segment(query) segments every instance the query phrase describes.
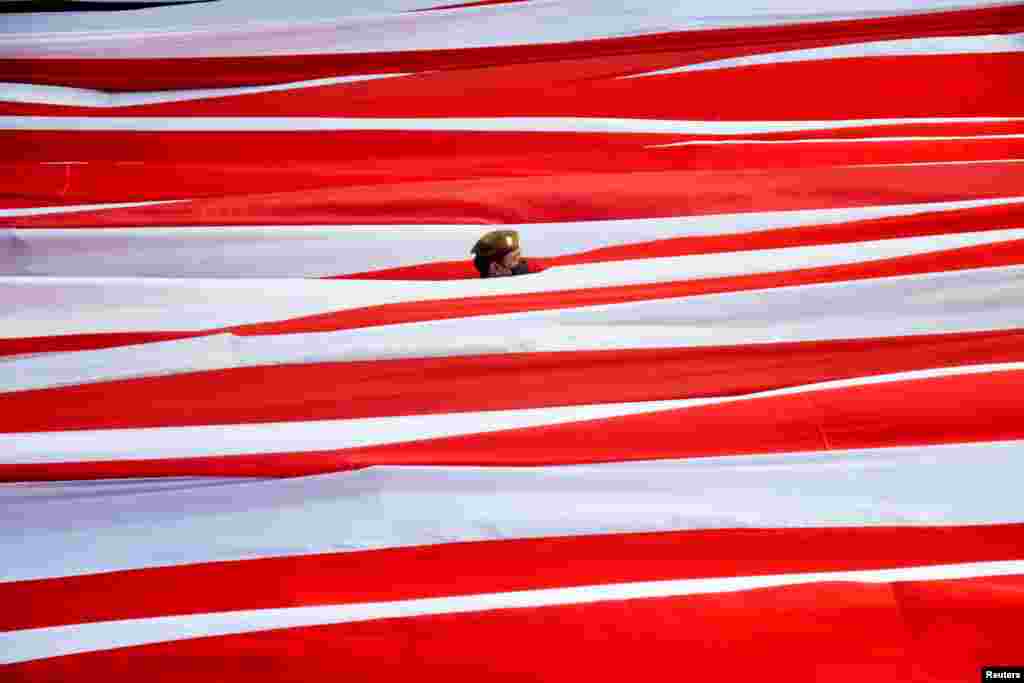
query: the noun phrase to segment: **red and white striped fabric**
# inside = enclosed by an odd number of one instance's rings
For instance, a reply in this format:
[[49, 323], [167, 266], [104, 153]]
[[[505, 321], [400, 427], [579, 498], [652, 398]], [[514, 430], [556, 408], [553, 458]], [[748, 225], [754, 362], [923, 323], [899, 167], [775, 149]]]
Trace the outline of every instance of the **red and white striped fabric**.
[[[701, 9], [670, 1], [496, 0], [447, 5], [423, 0], [253, 2], [220, 0], [139, 10], [7, 14], [0, 30], [0, 647], [2, 681], [592, 680], [969, 681], [988, 665], [1024, 665], [1019, 629], [1024, 599], [1024, 122], [1024, 3], [838, 0], [816, 14], [781, 1], [720, 0]], [[518, 229], [531, 275], [479, 280], [467, 250], [495, 225]]]

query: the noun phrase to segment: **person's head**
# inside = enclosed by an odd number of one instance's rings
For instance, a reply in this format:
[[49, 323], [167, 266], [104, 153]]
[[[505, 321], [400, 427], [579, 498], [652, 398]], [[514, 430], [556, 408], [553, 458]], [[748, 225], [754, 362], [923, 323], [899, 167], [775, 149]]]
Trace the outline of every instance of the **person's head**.
[[481, 237], [471, 250], [474, 255], [474, 264], [482, 277], [496, 277], [514, 275], [522, 260], [520, 249], [518, 232], [511, 230], [499, 230], [490, 232]]

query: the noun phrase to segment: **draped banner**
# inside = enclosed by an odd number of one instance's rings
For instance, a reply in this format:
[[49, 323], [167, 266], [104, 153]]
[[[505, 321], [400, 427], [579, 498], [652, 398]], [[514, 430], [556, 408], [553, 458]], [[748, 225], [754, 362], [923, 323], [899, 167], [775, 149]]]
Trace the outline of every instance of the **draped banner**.
[[[213, 0], [193, 3], [51, 2], [46, 13], [12, 2], [0, 28], [0, 672], [2, 681], [661, 680], [958, 682], [978, 679], [986, 666], [1024, 666], [1024, 502], [1024, 3], [838, 0], [819, 12], [776, 0], [709, 3], [511, 0], [460, 3]], [[497, 228], [518, 230], [528, 275], [479, 279], [469, 251], [480, 236]]]

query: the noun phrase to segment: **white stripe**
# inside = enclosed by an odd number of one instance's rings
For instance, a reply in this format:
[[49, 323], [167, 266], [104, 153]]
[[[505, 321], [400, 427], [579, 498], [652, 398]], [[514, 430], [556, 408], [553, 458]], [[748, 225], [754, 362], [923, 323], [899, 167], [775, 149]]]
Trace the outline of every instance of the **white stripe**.
[[[297, 228], [274, 226], [238, 226], [228, 230], [214, 226], [0, 230], [0, 273], [10, 275], [110, 276], [267, 278], [272, 277], [314, 277], [340, 275], [440, 261], [468, 260], [468, 247], [492, 225], [310, 225]], [[807, 225], [829, 225], [852, 221], [1022, 203], [1022, 196], [965, 201], [825, 209], [551, 223], [510, 224], [505, 227], [520, 231], [527, 256], [558, 256], [601, 248], [669, 238], [734, 234]]]
[[744, 134], [838, 129], [888, 125], [1007, 122], [1024, 121], [1024, 117], [932, 117], [871, 119], [766, 121], [723, 121], [582, 117], [461, 117], [427, 118], [258, 117], [127, 117], [29, 116], [0, 116], [0, 130], [42, 130], [183, 132], [192, 131], [364, 131], [483, 131], [611, 133], [692, 134]]
[[0, 665], [68, 655], [156, 643], [281, 629], [433, 615], [464, 614], [500, 609], [522, 609], [591, 604], [606, 601], [680, 597], [829, 582], [881, 583], [917, 581], [937, 581], [1024, 575], [1024, 560], [1009, 560], [878, 569], [685, 579], [590, 585], [381, 602], [247, 610], [85, 623], [4, 632], [0, 632]]
[[[0, 209], [0, 217], [12, 217], [55, 214], [125, 208], [185, 202], [191, 200], [185, 199], [153, 201], [108, 203], [38, 207], [7, 209]], [[60, 162], [66, 164], [77, 164], [86, 162]]]
[[656, 401], [595, 404], [562, 407], [462, 412], [407, 416], [267, 423], [240, 423], [199, 426], [0, 433], [0, 465], [27, 464], [52, 464], [68, 462], [111, 462], [125, 460], [154, 460], [347, 449], [454, 436], [560, 424], [724, 403], [730, 403], [843, 388], [944, 377], [1024, 370], [1024, 363], [998, 363], [936, 368], [851, 378], [789, 387], [735, 396]]
[[1021, 52], [1024, 48], [1024, 33], [999, 35], [927, 37], [837, 45], [820, 48], [762, 53], [733, 58], [711, 61], [617, 77], [625, 79], [761, 65], [869, 57], [918, 56], [961, 54], [984, 54]]
[[10, 82], [0, 82], [0, 102], [11, 102], [84, 107], [113, 108], [227, 97], [303, 89], [377, 80], [412, 75], [408, 73], [387, 73], [383, 74], [357, 75], [334, 77], [260, 86], [120, 93], [115, 93], [89, 89]]
[[282, 55], [451, 49], [508, 45], [531, 45], [749, 26], [766, 26], [919, 14], [946, 9], [999, 6], [1013, 3], [955, 0], [832, 0], [826, 10], [814, 10], [790, 0], [762, 0], [755, 6], [748, 0], [718, 0], [713, 6], [703, 7], [670, 0], [647, 0], [641, 5], [616, 1], [568, 0], [498, 4], [439, 11], [411, 13], [406, 10], [437, 6], [433, 0], [355, 0], [341, 3], [330, 0], [295, 0], [285, 3], [221, 0], [215, 3], [151, 9], [141, 12], [42, 15], [14, 15], [0, 24], [0, 57], [54, 56], [71, 57], [204, 57], [238, 55]]
[[821, 528], [851, 526], [949, 526], [1024, 522], [1018, 487], [1024, 474], [1024, 441], [846, 450], [543, 467], [376, 467], [341, 473], [117, 496], [110, 485], [92, 486], [90, 482], [67, 482], [68, 499], [62, 500], [53, 483], [45, 485], [49, 498], [32, 494], [40, 485], [21, 483], [0, 485], [0, 500], [6, 513], [0, 520], [0, 581], [12, 581], [161, 566], [476, 541], [580, 535], [737, 528]]
[[975, 140], [994, 139], [1017, 139], [1024, 138], [1024, 134], [1006, 134], [1002, 135], [939, 136], [921, 136], [854, 138], [816, 138], [785, 140], [758, 140], [750, 139], [728, 140], [695, 140], [657, 145], [649, 145], [644, 147], [650, 149], [693, 146], [729, 145], [782, 145], [805, 144], [856, 143], [926, 141]]

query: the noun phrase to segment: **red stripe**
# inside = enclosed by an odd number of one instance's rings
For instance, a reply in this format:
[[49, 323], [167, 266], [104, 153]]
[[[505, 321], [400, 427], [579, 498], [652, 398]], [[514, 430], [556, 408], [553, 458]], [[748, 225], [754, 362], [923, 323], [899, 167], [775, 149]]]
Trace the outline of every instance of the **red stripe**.
[[[638, 169], [670, 169], [679, 162], [662, 159], [667, 155], [646, 150], [643, 146], [674, 142], [678, 136], [651, 134], [443, 131], [240, 131], [170, 132], [140, 131], [68, 131], [0, 131], [0, 139], [22, 165], [35, 161], [91, 161], [100, 165], [72, 169], [83, 178], [124, 170], [115, 162], [146, 162], [146, 166], [129, 169], [142, 176], [143, 188], [154, 182], [144, 175], [150, 172], [168, 173], [169, 157], [186, 164], [183, 182], [190, 182], [189, 174], [219, 168], [224, 175], [245, 173], [239, 179], [256, 182], [255, 186], [230, 185], [226, 190], [251, 193], [309, 187], [327, 187], [343, 182], [372, 185], [421, 179], [466, 178], [501, 175], [536, 174], [549, 170], [588, 171], [607, 168], [609, 153]], [[122, 159], [111, 161], [109, 145], [115, 141], [125, 146]], [[264, 161], [271, 152], [283, 163], [268, 168]], [[307, 170], [314, 172], [312, 178], [302, 179]], [[212, 195], [229, 194], [222, 188]], [[21, 166], [12, 164], [10, 173]], [[210, 190], [218, 186], [209, 180]]]
[[[910, 162], [992, 158], [1019, 149], [1019, 142], [982, 137], [1024, 133], [1021, 121], [894, 124], [831, 129], [725, 134], [561, 132], [525, 130], [513, 131], [350, 130], [94, 131], [74, 130], [70, 119], [66, 130], [41, 131], [9, 129], [0, 131], [0, 138], [13, 155], [0, 167], [9, 178], [35, 167], [35, 162], [89, 161], [91, 165], [73, 169], [80, 176], [124, 170], [120, 167], [145, 161], [145, 167], [132, 169], [135, 173], [167, 172], [169, 155], [187, 166], [182, 182], [201, 172], [246, 173], [246, 183], [265, 176], [298, 187], [327, 186], [332, 179], [349, 179], [368, 183], [407, 178], [465, 178], [502, 172], [506, 175], [560, 171], [608, 170], [609, 155], [617, 165], [642, 170], [719, 167], [732, 168], [737, 157], [750, 158], [753, 164], [802, 163], [802, 155], [809, 155], [805, 165], [869, 162]], [[282, 164], [270, 167], [257, 163], [266, 159], [251, 146], [258, 142], [281, 154]], [[860, 138], [902, 138], [954, 137], [967, 139], [857, 143]], [[110, 142], [132, 142], [112, 161], [109, 152]], [[740, 146], [738, 140], [794, 144]], [[306, 170], [313, 172], [316, 184], [301, 185]], [[679, 142], [705, 142], [701, 145], [651, 148]], [[883, 154], [881, 158], [850, 159], [850, 154]], [[846, 150], [836, 159], [818, 156], [836, 149]], [[803, 139], [828, 139], [834, 142], [797, 144]], [[423, 174], [422, 163], [432, 164], [433, 175]], [[386, 175], [380, 165], [384, 160], [389, 167]], [[288, 164], [288, 160], [302, 161], [302, 165]]]
[[[167, 332], [117, 332], [0, 339], [0, 356], [7, 355], [96, 349], [210, 335], [219, 332], [229, 332], [244, 336], [337, 331], [382, 325], [609, 304], [746, 290], [876, 278], [911, 274], [1014, 265], [1024, 262], [1024, 239], [1008, 242], [846, 265], [668, 283], [557, 291], [528, 294], [420, 301], [380, 305], [271, 322], [216, 329]], [[537, 268], [542, 270], [553, 260], [535, 259]], [[614, 248], [608, 256], [616, 256]]]
[[[8, 132], [0, 132], [0, 139], [20, 160], [0, 167], [0, 176], [12, 180], [0, 202], [7, 207], [101, 203], [125, 200], [124, 186], [132, 185], [132, 201], [179, 199], [215, 199], [215, 205], [244, 201], [248, 210], [301, 208], [301, 201], [331, 196], [342, 187], [371, 198], [383, 188], [416, 190], [418, 183], [445, 181], [442, 191], [452, 183], [514, 181], [520, 185], [556, 175], [571, 177], [608, 171], [610, 162], [618, 169], [687, 179], [687, 171], [722, 174], [722, 180], [741, 170], [747, 177], [762, 169], [788, 169], [797, 176], [819, 167], [865, 164], [924, 163], [954, 161], [1024, 160], [1024, 141], [1012, 138], [926, 141], [850, 142], [771, 144], [694, 145], [662, 148], [644, 148], [649, 145], [673, 143], [688, 136], [527, 133], [233, 132], [179, 133], [119, 132]], [[51, 226], [57, 219], [72, 226], [92, 224], [99, 217], [132, 218], [136, 225], [195, 209], [181, 206], [19, 219], [16, 226]], [[109, 148], [131, 143], [126, 161], [109, 161]], [[278, 152], [283, 163], [268, 167], [259, 156]], [[690, 174], [690, 182], [714, 180]], [[180, 159], [175, 165], [165, 162], [170, 155]], [[841, 176], [843, 169], [820, 169]], [[617, 191], [636, 192], [626, 183]], [[911, 187], [927, 187], [918, 181], [908, 181]], [[872, 177], [863, 170], [853, 178]]]
[[874, 584], [837, 582], [714, 594], [403, 618], [180, 641], [43, 660], [7, 667], [8, 680], [38, 682], [95, 679], [114, 681], [223, 681], [226, 676], [243, 676], [247, 681], [368, 680], [422, 680], [473, 681], [573, 680], [604, 681], [675, 679], [797, 681], [852, 683], [911, 680], [958, 683], [976, 678], [984, 665], [1015, 662], [1021, 650], [1017, 628], [1024, 605], [1024, 576]]
[[[723, 70], [713, 69], [621, 80], [613, 77], [680, 65], [659, 55], [656, 62], [631, 56], [567, 62], [539, 61], [477, 69], [442, 70], [406, 78], [393, 78], [300, 89], [126, 107], [113, 110], [26, 104], [3, 107], [0, 112], [36, 115], [110, 113], [135, 116], [251, 116], [255, 115], [302, 116], [402, 117], [521, 116], [581, 116], [713, 120], [845, 119], [946, 116], [1020, 116], [1024, 111], [1024, 97], [1015, 86], [1024, 67], [1024, 55], [1020, 52], [847, 58], [754, 65]], [[711, 96], [675, 97], [676, 92], [715, 93]]]
[[[173, 153], [183, 165], [174, 189], [216, 196], [243, 190], [248, 193], [329, 187], [343, 182], [353, 185], [395, 184], [426, 179], [456, 179], [608, 171], [609, 162], [638, 171], [727, 170], [771, 168], [802, 168], [840, 165], [1024, 159], [1024, 141], [1017, 139], [896, 140], [873, 142], [847, 141], [828, 132], [806, 131], [806, 138], [834, 140], [823, 144], [771, 139], [772, 144], [715, 144], [719, 138], [675, 135], [520, 132], [289, 131], [259, 132], [15, 131], [5, 131], [0, 138], [20, 159], [2, 168], [7, 176], [23, 171], [56, 172], [34, 162], [89, 161], [71, 169], [73, 196], [64, 195], [67, 203], [75, 197], [101, 198], [102, 179], [116, 179], [119, 174], [135, 173], [146, 199], [154, 199], [158, 182], [174, 180], [165, 158]], [[259, 155], [254, 143], [282, 153], [282, 158], [312, 164], [309, 168], [292, 163], [270, 168], [258, 166]], [[127, 161], [110, 161], [108, 144], [132, 142]], [[44, 194], [30, 185], [17, 190], [27, 196]], [[689, 140], [693, 144], [671, 147], [644, 147]], [[1007, 134], [1024, 134], [1023, 125]], [[208, 171], [218, 174], [212, 179], [200, 176]], [[962, 137], [970, 133], [949, 131], [952, 136]], [[124, 199], [123, 187], [119, 193], [108, 197]], [[227, 189], [217, 182], [231, 181]]]
[[[588, 463], [992, 441], [1024, 439], [1024, 429], [1014, 397], [1024, 390], [1024, 370], [890, 382], [760, 398], [634, 415], [346, 449], [244, 455], [33, 464], [0, 464], [0, 481], [35, 481], [166, 476], [303, 476], [377, 465], [468, 465], [529, 466]], [[95, 386], [6, 395], [4, 431], [35, 431], [92, 428], [133, 427], [350, 417], [351, 405], [335, 406], [341, 391], [328, 398], [287, 400], [280, 406], [267, 393], [253, 401], [254, 389], [243, 384], [232, 392], [222, 377], [206, 377], [217, 403], [175, 393], [181, 389], [168, 380], [160, 393], [145, 385], [148, 380], [131, 380], [153, 407], [130, 402], [135, 397], [116, 382], [103, 387], [105, 413], [76, 414], [74, 407], [97, 392]], [[402, 398], [399, 394], [387, 414], [403, 414]], [[179, 405], [189, 405], [191, 415], [173, 411]], [[482, 396], [474, 409], [492, 408]], [[41, 416], [30, 412], [41, 407], [52, 412]], [[648, 375], [661, 370], [656, 366], [647, 367]], [[585, 393], [578, 401], [595, 401]], [[238, 391], [251, 392], [241, 399]]]
[[194, 332], [125, 332], [75, 334], [56, 336], [24, 337], [0, 339], [0, 357], [24, 354], [48, 353], [98, 349], [188, 338], [199, 336]]
[[[350, 186], [236, 195], [154, 206], [64, 214], [5, 218], [7, 227], [71, 227], [211, 225], [392, 224], [494, 224], [661, 217], [761, 211], [839, 208], [948, 201], [1016, 196], [1024, 184], [1024, 163], [991, 164], [921, 167], [822, 168], [727, 171], [677, 170], [641, 173], [620, 169], [602, 173], [566, 173], [553, 176], [499, 177]], [[267, 144], [268, 155], [277, 149]], [[282, 150], [283, 160], [291, 158]]]
[[[661, 149], [674, 163], [676, 168], [719, 170], [751, 168], [801, 168], [869, 164], [922, 163], [956, 161], [1018, 159], [1024, 162], [1024, 139], [972, 139], [968, 140], [899, 140], [880, 142], [865, 142], [789, 143], [777, 142], [771, 145], [749, 144], [699, 144], [671, 147]], [[817, 138], [812, 132], [808, 138]]]
[[[873, 569], [1024, 558], [1024, 524], [949, 527], [857, 527], [809, 529], [737, 529], [519, 539], [184, 565], [4, 583], [5, 608], [0, 614], [0, 629], [5, 631], [86, 622], [236, 610], [370, 602], [639, 581]], [[160, 590], [161, 586], [189, 586], [187, 591]]]
[[0, 59], [0, 80], [5, 81], [93, 88], [115, 91], [134, 91], [142, 81], [152, 90], [270, 84], [341, 75], [469, 68], [540, 61], [552, 62], [627, 54], [673, 53], [667, 66], [679, 65], [679, 59], [695, 62], [766, 52], [878, 40], [935, 36], [1000, 34], [1020, 31], [1024, 25], [1024, 5], [933, 12], [868, 19], [679, 32], [552, 44], [396, 52], [250, 57], [139, 59], [103, 59], [63, 57]]
[[[25, 152], [22, 162], [0, 165], [0, 177], [10, 181], [0, 192], [0, 204], [5, 208], [20, 208], [120, 202], [126, 200], [125, 187], [131, 187], [130, 201], [174, 200], [239, 195], [312, 191], [349, 185], [381, 185], [416, 182], [424, 179], [424, 170], [417, 163], [437, 164], [437, 177], [457, 177], [464, 173], [452, 162], [431, 158], [387, 160], [387, 169], [369, 167], [365, 158], [353, 161], [343, 149], [361, 149], [355, 141], [333, 140], [335, 135], [324, 135], [322, 150], [338, 150], [334, 161], [314, 158], [268, 165], [257, 160], [189, 159], [185, 149], [179, 163], [167, 162], [176, 153], [162, 146], [172, 144], [174, 140], [141, 134], [142, 140], [133, 133], [101, 134], [84, 147], [76, 144], [83, 134], [46, 134], [29, 136], [27, 146], [11, 145]], [[130, 145], [127, 161], [111, 161], [102, 149], [103, 144]], [[201, 136], [198, 142], [219, 145], [222, 151], [232, 149], [234, 136], [229, 134], [216, 141], [217, 135]], [[259, 136], [242, 135], [249, 145], [268, 144], [267, 140]], [[53, 216], [34, 219], [43, 228]], [[89, 227], [87, 222], [80, 226], [74, 221], [65, 221], [72, 227]], [[83, 162], [64, 165], [62, 161]]]

